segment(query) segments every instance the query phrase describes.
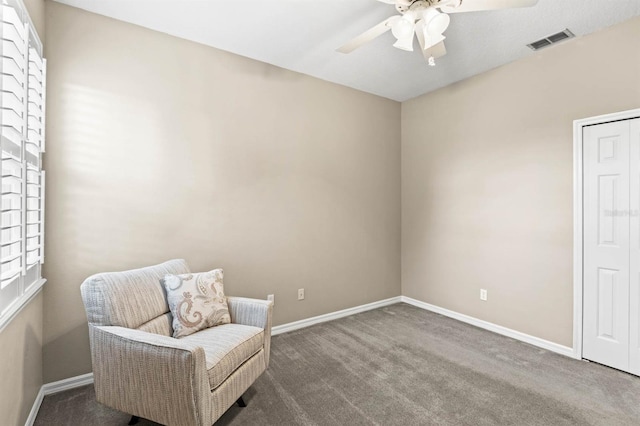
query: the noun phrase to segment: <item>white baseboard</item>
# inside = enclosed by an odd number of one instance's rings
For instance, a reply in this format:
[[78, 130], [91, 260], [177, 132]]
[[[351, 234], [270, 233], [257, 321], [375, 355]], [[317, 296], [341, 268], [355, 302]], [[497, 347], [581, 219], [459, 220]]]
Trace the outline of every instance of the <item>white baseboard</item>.
[[408, 304], [436, 313], [440, 314], [465, 323], [505, 336], [563, 355], [576, 359], [573, 348], [562, 345], [533, 336], [489, 322], [443, 308], [424, 302], [405, 296], [401, 296], [401, 301]]
[[401, 296], [391, 298], [382, 300], [363, 305], [317, 316], [301, 320], [272, 327], [272, 335], [276, 335], [292, 331], [310, 326], [367, 311], [401, 302]]
[[41, 387], [45, 396], [53, 394], [93, 383], [93, 372], [85, 374], [45, 384]]
[[36, 397], [29, 415], [25, 423], [25, 426], [32, 426], [34, 423], [39, 410], [45, 396], [53, 394], [93, 383], [93, 372], [45, 384], [41, 387]]
[[32, 406], [31, 410], [27, 419], [25, 423], [25, 426], [32, 426], [34, 423], [41, 405], [44, 397], [44, 393], [42, 387], [41, 387]]

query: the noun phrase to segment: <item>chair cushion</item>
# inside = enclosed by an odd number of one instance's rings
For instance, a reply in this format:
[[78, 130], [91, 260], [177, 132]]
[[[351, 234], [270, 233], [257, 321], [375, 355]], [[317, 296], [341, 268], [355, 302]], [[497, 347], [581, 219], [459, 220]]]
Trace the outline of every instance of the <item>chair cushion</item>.
[[166, 275], [163, 281], [167, 295], [168, 304], [173, 316], [173, 338], [181, 338], [207, 328], [231, 322], [229, 311], [223, 287], [223, 269], [216, 269], [208, 272], [176, 275]]
[[262, 328], [237, 324], [227, 324], [205, 329], [184, 337], [181, 340], [197, 344], [204, 349], [206, 356], [206, 361], [211, 390], [215, 389], [227, 379], [234, 371], [255, 354], [264, 346], [264, 332]]

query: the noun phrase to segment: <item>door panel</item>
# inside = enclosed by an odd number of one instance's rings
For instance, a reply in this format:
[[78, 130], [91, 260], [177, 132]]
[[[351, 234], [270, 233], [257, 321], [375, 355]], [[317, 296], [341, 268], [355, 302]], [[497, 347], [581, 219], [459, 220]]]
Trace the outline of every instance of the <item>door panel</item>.
[[629, 186], [630, 169], [629, 164], [629, 122], [622, 121], [584, 128], [583, 162], [584, 166], [584, 226], [583, 357], [622, 370], [629, 370], [630, 351], [629, 320], [629, 251], [630, 247]]
[[597, 221], [599, 238], [598, 243], [601, 246], [619, 247], [619, 241], [616, 239], [620, 236], [616, 234], [616, 221], [612, 212], [616, 212], [618, 200], [616, 196], [620, 191], [620, 175], [604, 175], [598, 177], [598, 193], [596, 201], [599, 205], [597, 211], [598, 217]]
[[612, 341], [619, 342], [620, 336], [617, 336], [615, 312], [617, 312], [616, 305], [617, 300], [616, 296], [616, 292], [620, 284], [618, 281], [619, 271], [609, 269], [599, 268], [598, 273], [598, 297], [597, 304], [598, 308], [597, 327], [597, 337], [608, 339]]
[[632, 374], [640, 375], [640, 119], [635, 119], [630, 121], [630, 238], [630, 371]]

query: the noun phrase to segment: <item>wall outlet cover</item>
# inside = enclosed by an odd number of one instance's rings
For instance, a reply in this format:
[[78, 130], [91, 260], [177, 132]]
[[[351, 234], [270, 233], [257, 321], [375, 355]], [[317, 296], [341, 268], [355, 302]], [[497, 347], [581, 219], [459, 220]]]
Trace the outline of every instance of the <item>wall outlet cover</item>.
[[481, 289], [480, 292], [480, 299], [483, 301], [487, 301], [488, 297], [488, 293], [486, 289]]

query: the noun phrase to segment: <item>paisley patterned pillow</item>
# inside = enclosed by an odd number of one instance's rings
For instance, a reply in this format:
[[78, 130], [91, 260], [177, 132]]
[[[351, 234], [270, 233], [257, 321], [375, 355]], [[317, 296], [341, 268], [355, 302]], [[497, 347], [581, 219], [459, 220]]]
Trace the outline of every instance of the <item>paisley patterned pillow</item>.
[[216, 269], [209, 272], [202, 273], [175, 275], [165, 275], [163, 282], [166, 290], [169, 307], [173, 317], [173, 337], [178, 338], [192, 334], [200, 330], [222, 324], [230, 323], [230, 316], [226, 299], [223, 288], [223, 269]]

